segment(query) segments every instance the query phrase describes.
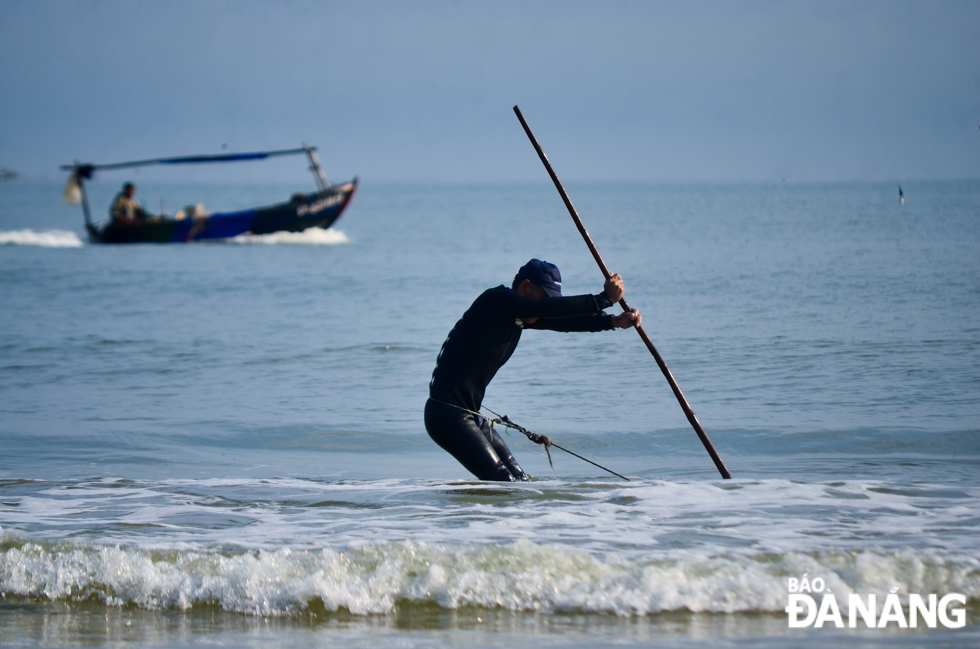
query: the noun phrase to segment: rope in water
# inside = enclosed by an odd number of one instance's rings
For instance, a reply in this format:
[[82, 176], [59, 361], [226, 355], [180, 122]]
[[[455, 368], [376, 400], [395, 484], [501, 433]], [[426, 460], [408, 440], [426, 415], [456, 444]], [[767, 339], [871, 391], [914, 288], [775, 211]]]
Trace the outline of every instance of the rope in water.
[[506, 415], [501, 415], [484, 405], [480, 406], [494, 415], [496, 419], [490, 419], [479, 413], [460, 406], [433, 399], [437, 403], [450, 406], [488, 420], [491, 425], [500, 424], [506, 427], [515, 429], [527, 436], [530, 441], [544, 446], [546, 451], [550, 467], [554, 470], [551, 454], [550, 447], [554, 447], [582, 460], [624, 480], [631, 481], [626, 477], [555, 443], [546, 435], [537, 434], [515, 423]]
[[496, 418], [490, 420], [491, 424], [500, 424], [506, 427], [515, 429], [527, 436], [532, 442], [539, 444], [544, 445], [549, 460], [549, 464], [554, 472], [550, 448], [552, 446], [578, 458], [624, 480], [629, 481], [629, 479], [622, 475], [584, 457], [553, 442], [548, 436], [537, 434], [511, 421], [507, 415], [501, 415], [484, 405], [482, 408], [493, 414]]

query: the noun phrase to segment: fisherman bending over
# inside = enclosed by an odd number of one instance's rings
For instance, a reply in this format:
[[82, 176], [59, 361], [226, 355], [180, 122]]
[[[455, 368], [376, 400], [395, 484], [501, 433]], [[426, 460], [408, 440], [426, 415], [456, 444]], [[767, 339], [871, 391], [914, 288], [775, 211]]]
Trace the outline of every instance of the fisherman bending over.
[[624, 295], [623, 279], [617, 274], [606, 280], [601, 294], [562, 297], [560, 272], [555, 265], [533, 258], [518, 271], [510, 290], [503, 285], [487, 290], [478, 297], [457, 323], [442, 346], [431, 380], [424, 415], [426, 429], [432, 439], [481, 480], [511, 481], [528, 479], [505, 443], [479, 412], [487, 386], [501, 366], [505, 364], [515, 350], [524, 329], [544, 329], [567, 332], [586, 331], [593, 332], [638, 326], [643, 318], [636, 309], [617, 315], [604, 314], [603, 310], [618, 302]]
[[110, 207], [110, 215], [113, 220], [131, 224], [145, 219], [145, 213], [142, 206], [132, 198], [135, 194], [135, 186], [130, 182], [126, 182], [123, 186], [121, 191], [115, 197]]

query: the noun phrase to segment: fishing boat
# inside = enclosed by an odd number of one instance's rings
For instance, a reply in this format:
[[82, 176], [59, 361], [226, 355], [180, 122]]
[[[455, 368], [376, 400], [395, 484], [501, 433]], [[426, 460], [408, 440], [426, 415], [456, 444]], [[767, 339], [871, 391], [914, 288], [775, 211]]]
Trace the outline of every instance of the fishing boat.
[[[263, 152], [175, 157], [106, 164], [75, 163], [61, 166], [62, 170], [71, 172], [65, 191], [65, 201], [82, 205], [86, 231], [91, 242], [98, 243], [186, 243], [194, 241], [227, 239], [245, 234], [265, 234], [281, 231], [298, 232], [312, 227], [327, 228], [337, 220], [349, 203], [357, 187], [357, 177], [348, 183], [333, 185], [327, 179], [320, 166], [315, 147], [305, 145], [301, 148]], [[137, 219], [113, 219], [97, 224], [92, 222], [85, 185], [96, 171], [163, 165], [196, 164], [258, 160], [305, 153], [317, 186], [316, 193], [296, 193], [286, 202], [268, 206], [230, 212], [205, 213], [202, 206], [192, 206], [172, 216], [146, 214]]]

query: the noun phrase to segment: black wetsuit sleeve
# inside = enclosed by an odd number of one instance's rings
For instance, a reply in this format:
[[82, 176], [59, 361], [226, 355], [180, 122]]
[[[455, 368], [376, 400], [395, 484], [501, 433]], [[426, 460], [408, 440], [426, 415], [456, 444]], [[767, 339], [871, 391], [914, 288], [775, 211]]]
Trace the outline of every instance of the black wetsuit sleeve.
[[613, 304], [605, 292], [595, 295], [566, 296], [546, 299], [538, 299], [522, 297], [511, 291], [498, 293], [499, 303], [498, 308], [502, 309], [508, 318], [569, 318], [586, 315], [597, 315]]
[[599, 332], [613, 329], [612, 316], [607, 314], [600, 314], [563, 318], [540, 318], [532, 323], [524, 323], [524, 329], [549, 330], [563, 332]]

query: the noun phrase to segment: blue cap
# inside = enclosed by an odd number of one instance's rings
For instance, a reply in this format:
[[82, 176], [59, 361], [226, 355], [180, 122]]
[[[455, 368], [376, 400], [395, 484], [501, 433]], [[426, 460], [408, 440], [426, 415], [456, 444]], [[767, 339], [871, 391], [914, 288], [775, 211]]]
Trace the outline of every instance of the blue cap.
[[531, 259], [528, 263], [521, 267], [514, 279], [513, 286], [515, 288], [526, 279], [541, 287], [549, 297], [561, 297], [561, 276], [558, 267], [548, 262], [537, 259]]

